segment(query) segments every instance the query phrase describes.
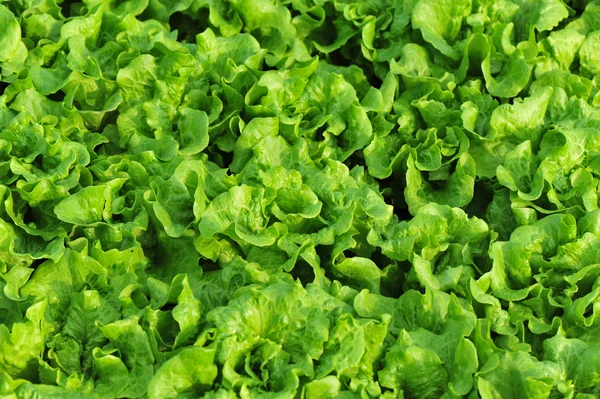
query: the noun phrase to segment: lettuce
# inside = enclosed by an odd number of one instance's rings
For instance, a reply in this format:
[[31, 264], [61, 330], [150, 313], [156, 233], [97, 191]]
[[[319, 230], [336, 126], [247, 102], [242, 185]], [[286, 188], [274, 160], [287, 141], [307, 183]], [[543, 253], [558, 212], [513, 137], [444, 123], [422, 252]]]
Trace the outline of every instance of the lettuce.
[[0, 397], [5, 398], [448, 398], [600, 398], [600, 196], [600, 2], [585, 0], [115, 0], [0, 0]]

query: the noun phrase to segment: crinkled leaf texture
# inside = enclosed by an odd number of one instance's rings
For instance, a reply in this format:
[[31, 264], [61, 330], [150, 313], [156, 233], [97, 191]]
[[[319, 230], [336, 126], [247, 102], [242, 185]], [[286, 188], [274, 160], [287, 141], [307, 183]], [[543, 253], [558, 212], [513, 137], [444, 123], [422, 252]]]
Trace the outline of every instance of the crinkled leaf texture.
[[35, 0], [0, 1], [0, 398], [43, 398], [373, 399], [378, 398], [591, 399], [600, 395], [600, 2], [588, 0]]

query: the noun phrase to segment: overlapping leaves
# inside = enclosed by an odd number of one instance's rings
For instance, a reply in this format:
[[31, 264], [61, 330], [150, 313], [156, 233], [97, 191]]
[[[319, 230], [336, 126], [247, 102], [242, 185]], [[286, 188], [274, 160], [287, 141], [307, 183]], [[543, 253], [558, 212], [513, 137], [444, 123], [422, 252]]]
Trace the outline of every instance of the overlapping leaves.
[[290, 1], [153, 0], [103, 1], [0, 1], [0, 396], [10, 398], [48, 397], [251, 398], [459, 398], [591, 398], [599, 396], [600, 211], [598, 207], [600, 71], [600, 3], [593, 1], [530, 0]]

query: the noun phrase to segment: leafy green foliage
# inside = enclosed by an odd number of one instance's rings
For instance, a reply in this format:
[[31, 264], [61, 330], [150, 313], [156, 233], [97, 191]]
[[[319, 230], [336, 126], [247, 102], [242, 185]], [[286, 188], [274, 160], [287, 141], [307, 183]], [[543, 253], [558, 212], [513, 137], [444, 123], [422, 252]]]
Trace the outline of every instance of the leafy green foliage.
[[600, 398], [600, 188], [600, 1], [582, 0], [111, 0], [0, 0], [0, 398], [390, 398]]

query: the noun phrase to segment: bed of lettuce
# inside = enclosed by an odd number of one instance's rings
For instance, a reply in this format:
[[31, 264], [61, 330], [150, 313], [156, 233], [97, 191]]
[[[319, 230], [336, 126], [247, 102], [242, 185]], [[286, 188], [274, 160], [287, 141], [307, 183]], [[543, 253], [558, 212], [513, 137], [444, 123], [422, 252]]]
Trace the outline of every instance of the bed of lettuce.
[[600, 2], [584, 0], [95, 0], [0, 0], [0, 398], [291, 398], [322, 399], [379, 398], [560, 398], [600, 398]]

